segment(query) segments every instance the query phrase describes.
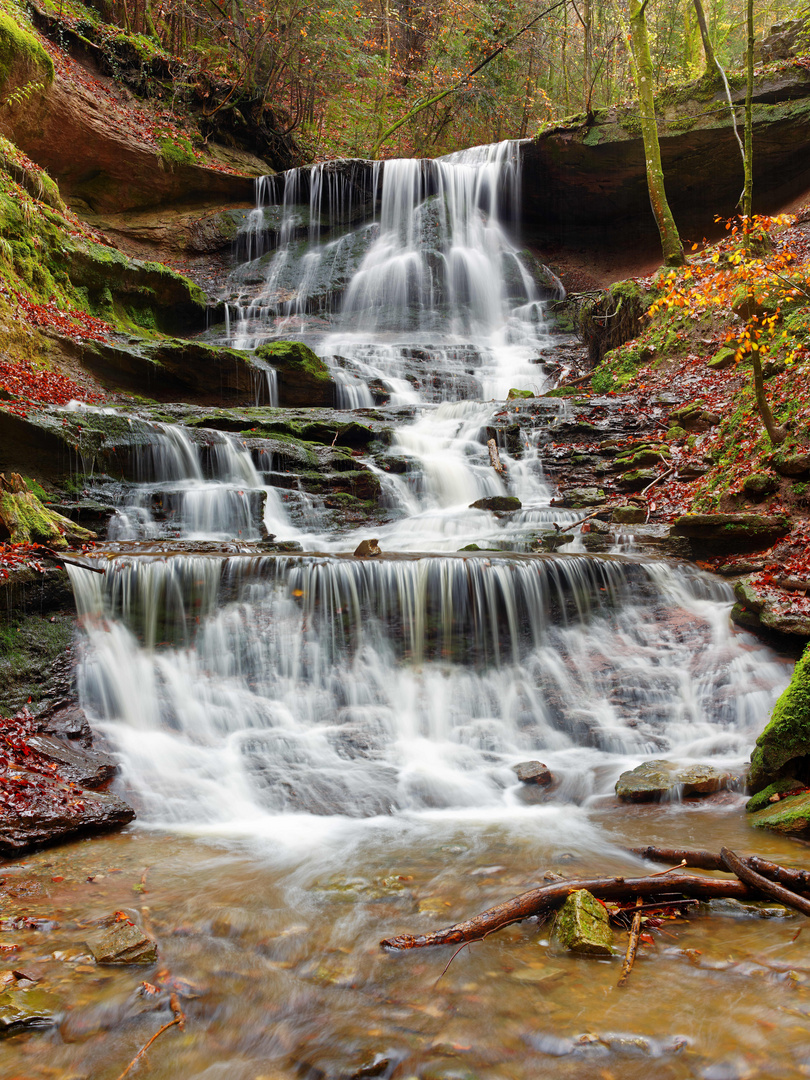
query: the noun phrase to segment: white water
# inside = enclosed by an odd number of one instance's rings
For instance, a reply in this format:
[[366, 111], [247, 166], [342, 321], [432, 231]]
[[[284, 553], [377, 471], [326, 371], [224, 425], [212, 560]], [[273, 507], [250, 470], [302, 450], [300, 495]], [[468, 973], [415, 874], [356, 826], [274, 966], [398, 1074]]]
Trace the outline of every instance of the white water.
[[[139, 459], [138, 479], [113, 528], [115, 538], [258, 539], [265, 530], [327, 555], [294, 557], [122, 556], [110, 562], [105, 578], [71, 569], [88, 641], [80, 675], [81, 699], [119, 754], [143, 824], [298, 844], [325, 834], [325, 818], [345, 832], [347, 818], [408, 823], [436, 814], [543, 831], [565, 805], [585, 808], [610, 793], [620, 772], [651, 756], [710, 761], [739, 769], [789, 672], [766, 647], [728, 629], [729, 589], [690, 569], [569, 555], [543, 559], [502, 555], [449, 556], [469, 543], [518, 548], [533, 529], [575, 516], [552, 508], [539, 454], [530, 440], [515, 457], [502, 447], [505, 480], [490, 465], [486, 432], [497, 406], [485, 400], [514, 386], [543, 388], [537, 358], [548, 345], [537, 292], [505, 228], [503, 206], [517, 204], [516, 144], [501, 144], [434, 162], [388, 162], [374, 174], [381, 193], [379, 219], [365, 228], [368, 247], [337, 311], [313, 313], [308, 283], [358, 232], [323, 242], [322, 222], [355, 216], [348, 192], [325, 167], [312, 171], [308, 224], [299, 219], [301, 172], [287, 175], [280, 215], [280, 247], [269, 255], [263, 251], [264, 208], [252, 214], [243, 242], [251, 259], [244, 281], [267, 259], [258, 294], [234, 304], [230, 329], [241, 348], [299, 327], [343, 378], [345, 399], [367, 404], [369, 382], [383, 381], [394, 401], [420, 404], [414, 423], [399, 426], [391, 455], [406, 462], [404, 473], [378, 469], [393, 520], [375, 530], [383, 550], [403, 557], [362, 562], [333, 555], [353, 550], [359, 536], [322, 530], [316, 501], [294, 492], [304, 511], [294, 527], [272, 475], [272, 454], [252, 453], [237, 437], [155, 424]], [[529, 805], [511, 767], [523, 759], [541, 759], [553, 770], [556, 785], [549, 804]], [[469, 505], [482, 497], [518, 495], [523, 509], [502, 519]], [[304, 228], [311, 245], [291, 296], [280, 288]], [[446, 553], [409, 559], [407, 552]]]

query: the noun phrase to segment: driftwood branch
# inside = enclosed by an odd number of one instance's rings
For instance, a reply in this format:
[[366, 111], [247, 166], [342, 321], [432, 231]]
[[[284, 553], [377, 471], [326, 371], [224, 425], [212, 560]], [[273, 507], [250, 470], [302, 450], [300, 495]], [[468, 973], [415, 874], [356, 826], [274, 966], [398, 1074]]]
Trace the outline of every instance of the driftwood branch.
[[735, 873], [740, 880], [786, 906], [798, 911], [805, 915], [810, 916], [810, 901], [792, 891], [781, 886], [771, 881], [751, 868], [747, 861], [742, 859], [729, 849], [721, 848], [720, 855], [727, 869]]
[[738, 880], [719, 879], [674, 873], [665, 877], [624, 878], [620, 877], [572, 880], [557, 882], [531, 890], [454, 926], [423, 935], [402, 935], [383, 940], [382, 947], [396, 950], [452, 944], [478, 940], [509, 924], [541, 915], [561, 906], [571, 892], [585, 888], [600, 900], [624, 900], [637, 897], [654, 898], [664, 905], [672, 898], [686, 897], [704, 900], [716, 898], [731, 898], [743, 901], [761, 899], [763, 894]]
[[590, 520], [597, 517], [606, 510], [603, 507], [598, 510], [577, 521], [571, 523], [564, 527], [559, 526], [556, 522], [553, 523], [556, 531], [562, 533], [569, 531]]
[[70, 565], [103, 575], [107, 571], [102, 567], [96, 567], [61, 554], [50, 549], [40, 548], [37, 554], [37, 557]]
[[[633, 855], [651, 861], [665, 863], [685, 862], [687, 867], [714, 871], [726, 871], [727, 867], [720, 854], [698, 849], [664, 848], [649, 846], [630, 849]], [[784, 867], [755, 855], [745, 857], [746, 864], [756, 872], [764, 877], [777, 882], [794, 892], [810, 895], [810, 872]]]
[[571, 892], [585, 888], [600, 900], [648, 899], [659, 907], [683, 898], [701, 900], [728, 898], [743, 901], [772, 899], [810, 916], [810, 872], [786, 868], [756, 856], [741, 858], [724, 847], [719, 854], [703, 850], [655, 848], [649, 847], [632, 849], [633, 854], [646, 859], [714, 871], [732, 871], [737, 879], [707, 877], [678, 873], [679, 866], [672, 867], [666, 874], [637, 878], [616, 877], [557, 881], [531, 890], [458, 924], [424, 935], [403, 935], [383, 940], [382, 947], [395, 950], [462, 943], [481, 939], [506, 926], [532, 917], [543, 916], [562, 905]]
[[506, 474], [506, 469], [500, 459], [498, 447], [495, 438], [488, 438], [487, 445], [489, 453], [490, 462], [495, 471], [502, 476]]
[[627, 949], [624, 961], [623, 960], [622, 971], [617, 985], [620, 987], [625, 985], [634, 964], [640, 936], [642, 913], [641, 915], [642, 898], [638, 897], [636, 901], [636, 908], [630, 929]]
[[160, 1028], [141, 1049], [126, 1068], [117, 1079], [122, 1080], [130, 1073], [133, 1068], [144, 1055], [149, 1048], [161, 1034], [173, 1026], [178, 1024], [182, 1025], [184, 1017], [181, 1015], [176, 1016]]

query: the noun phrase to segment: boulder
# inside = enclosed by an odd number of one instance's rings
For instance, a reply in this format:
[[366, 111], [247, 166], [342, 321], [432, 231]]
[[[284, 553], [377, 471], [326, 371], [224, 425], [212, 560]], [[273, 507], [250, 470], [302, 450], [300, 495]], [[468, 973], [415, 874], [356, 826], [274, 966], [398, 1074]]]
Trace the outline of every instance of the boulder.
[[21, 769], [10, 770], [3, 778], [3, 786], [9, 798], [0, 809], [0, 852], [14, 854], [83, 833], [107, 831], [121, 826], [135, 818], [135, 811], [112, 793], [87, 790], [53, 775]]
[[765, 597], [754, 588], [754, 576], [749, 576], [735, 583], [734, 590], [737, 601], [732, 609], [730, 617], [735, 624], [751, 630], [765, 638], [784, 645], [810, 640], [810, 616], [793, 611], [791, 607], [792, 598], [787, 592], [782, 600], [773, 590]]
[[603, 504], [606, 500], [605, 492], [601, 488], [593, 487], [572, 487], [564, 490], [553, 502], [557, 505], [577, 509], [586, 508]]
[[82, 543], [96, 538], [96, 534], [77, 525], [70, 520], [44, 506], [37, 496], [29, 490], [26, 483], [18, 473], [10, 473], [8, 478], [0, 472], [0, 542], [15, 544], [39, 543], [55, 548], [68, 548], [68, 542]]
[[669, 423], [691, 431], [705, 432], [720, 422], [719, 415], [706, 409], [702, 401], [693, 402], [673, 411], [669, 415]]
[[671, 537], [684, 537], [690, 541], [693, 556], [699, 558], [716, 555], [765, 550], [790, 531], [791, 521], [787, 514], [769, 515], [749, 513], [724, 514], [720, 513], [689, 513], [676, 519], [670, 531]]
[[752, 755], [747, 784], [753, 793], [759, 792], [775, 781], [786, 777], [803, 782], [810, 779], [810, 649], [807, 649], [795, 668], [791, 681], [776, 703], [770, 720], [758, 739]]
[[63, 780], [72, 782], [82, 787], [97, 788], [111, 779], [117, 771], [117, 763], [111, 756], [101, 751], [83, 749], [81, 746], [71, 745], [52, 735], [31, 735], [28, 740], [28, 746], [33, 749], [45, 759], [55, 764]]
[[588, 890], [580, 889], [571, 893], [556, 916], [554, 936], [560, 946], [576, 954], [590, 956], [611, 956], [613, 952], [613, 935], [607, 910]]
[[742, 484], [742, 489], [745, 495], [752, 501], [760, 501], [777, 490], [779, 483], [776, 477], [772, 473], [758, 472], [754, 472], [745, 478]]
[[328, 367], [314, 352], [301, 342], [295, 341], [288, 342], [278, 341], [261, 346], [256, 353], [257, 357], [274, 368], [278, 374], [278, 386], [279, 402], [282, 407], [297, 407], [301, 406], [332, 407], [335, 402], [336, 387]]
[[550, 785], [553, 781], [552, 774], [546, 765], [538, 761], [533, 760], [519, 763], [511, 767], [520, 782], [524, 784], [546, 786]]
[[150, 964], [156, 961], [158, 953], [156, 941], [148, 935], [123, 912], [117, 912], [103, 920], [101, 929], [87, 938], [86, 943], [97, 963], [107, 965], [140, 964]]
[[707, 361], [707, 365], [710, 369], [717, 370], [725, 370], [733, 366], [735, 362], [736, 349], [728, 347], [723, 347], [711, 358]]
[[747, 813], [754, 813], [780, 801], [788, 795], [798, 794], [804, 791], [804, 785], [798, 781], [786, 777], [770, 784], [749, 799], [745, 807]]
[[747, 822], [754, 827], [767, 829], [787, 834], [799, 834], [807, 832], [810, 827], [810, 791], [806, 791], [800, 794], [790, 795], [749, 815]]
[[479, 499], [472, 503], [469, 508], [489, 511], [497, 513], [502, 513], [513, 512], [521, 509], [522, 503], [517, 497], [507, 496], [491, 496]]
[[798, 452], [787, 455], [781, 459], [772, 459], [771, 466], [779, 475], [798, 478], [810, 476], [810, 453], [804, 452]]
[[699, 765], [683, 766], [661, 759], [644, 762], [634, 769], [621, 774], [615, 785], [616, 797], [625, 802], [652, 802], [670, 798], [693, 797], [711, 794], [729, 787], [733, 782], [732, 775], [711, 765]]
[[629, 491], [643, 490], [655, 480], [659, 474], [656, 469], [648, 468], [640, 468], [623, 473], [616, 481], [616, 486]]
[[616, 507], [612, 510], [611, 519], [614, 524], [640, 524], [646, 521], [646, 512], [643, 507], [633, 504], [627, 504], [625, 505]]

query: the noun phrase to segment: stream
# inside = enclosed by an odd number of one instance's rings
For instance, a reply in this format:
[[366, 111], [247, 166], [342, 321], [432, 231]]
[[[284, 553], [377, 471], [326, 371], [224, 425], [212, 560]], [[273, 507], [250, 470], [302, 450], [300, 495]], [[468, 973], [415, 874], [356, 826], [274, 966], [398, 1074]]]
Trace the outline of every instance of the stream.
[[[627, 531], [605, 555], [588, 553], [578, 533], [564, 554], [534, 554], [536, 529], [570, 525], [580, 514], [554, 505], [539, 438], [500, 448], [505, 475], [491, 466], [486, 431], [510, 388], [549, 389], [545, 365], [556, 348], [542, 314], [550, 291], [514, 237], [520, 145], [506, 142], [431, 162], [395, 161], [376, 166], [368, 204], [322, 166], [263, 181], [238, 239], [243, 258], [227, 283], [227, 323], [209, 334], [246, 350], [273, 339], [300, 338], [322, 356], [335, 375], [343, 410], [369, 410], [381, 393], [398, 422], [389, 471], [375, 459], [388, 516], [380, 526], [339, 529], [306, 492], [285, 499], [268, 456], [225, 432], [210, 432], [205, 444], [179, 425], [153, 422], [133, 481], [121, 493], [101, 557], [106, 575], [70, 567], [80, 622], [79, 695], [96, 731], [122, 762], [117, 787], [139, 814], [124, 832], [34, 854], [4, 869], [12, 902], [54, 924], [19, 930], [14, 964], [35, 968], [67, 1005], [57, 1031], [18, 1036], [2, 1045], [1, 1077], [114, 1080], [172, 1012], [137, 989], [142, 980], [179, 991], [188, 1022], [163, 1034], [134, 1074], [161, 1080], [265, 1080], [367, 1077], [433, 1080], [798, 1078], [810, 1075], [810, 955], [800, 916], [721, 901], [668, 924], [643, 947], [626, 989], [616, 988], [621, 960], [585, 960], [555, 951], [549, 925], [517, 924], [452, 956], [450, 949], [383, 954], [379, 939], [447, 926], [541, 883], [549, 871], [569, 877], [645, 873], [632, 845], [749, 849], [779, 860], [805, 866], [804, 849], [782, 837], [747, 828], [741, 791], [661, 804], [620, 805], [612, 793], [620, 772], [653, 758], [720, 765], [738, 776], [790, 673], [791, 663], [729, 622], [731, 587], [691, 565], [644, 555]], [[94, 967], [81, 943], [83, 927], [117, 909], [135, 911], [159, 940], [157, 968]], [[555, 777], [548, 790], [518, 782], [513, 766], [540, 759]], [[521, 509], [503, 516], [470, 504], [498, 496], [518, 496]], [[262, 553], [256, 543], [269, 533], [294, 543], [290, 552]], [[383, 555], [361, 560], [350, 554], [369, 535], [378, 539]]]

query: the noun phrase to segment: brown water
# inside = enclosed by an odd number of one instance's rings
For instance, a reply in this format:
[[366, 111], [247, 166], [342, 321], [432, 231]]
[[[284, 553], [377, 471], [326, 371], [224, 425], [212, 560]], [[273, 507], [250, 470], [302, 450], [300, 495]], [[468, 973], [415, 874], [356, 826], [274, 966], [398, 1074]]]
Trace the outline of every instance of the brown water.
[[[3, 917], [18, 915], [57, 920], [52, 929], [1, 932], [0, 943], [21, 946], [3, 964], [34, 974], [60, 1000], [63, 1019], [57, 1030], [15, 1036], [0, 1048], [0, 1077], [115, 1080], [146, 1041], [172, 1017], [165, 994], [151, 1001], [136, 994], [143, 980], [162, 986], [177, 979], [188, 1021], [161, 1034], [136, 1073], [156, 1079], [246, 1080], [355, 1075], [454, 1080], [465, 1078], [665, 1078], [802, 1077], [810, 1074], [810, 941], [801, 916], [768, 918], [718, 905], [667, 925], [641, 952], [626, 988], [616, 988], [622, 957], [598, 961], [561, 955], [549, 944], [550, 928], [528, 920], [460, 951], [444, 975], [453, 947], [386, 955], [377, 944], [385, 936], [447, 926], [539, 883], [548, 868], [571, 877], [640, 872], [643, 866], [619, 847], [651, 843], [754, 850], [795, 866], [810, 866], [806, 847], [747, 829], [737, 796], [724, 803], [626, 808], [607, 803], [572, 822], [572, 844], [566, 845], [566, 810], [543, 814], [517, 834], [506, 824], [475, 825], [436, 819], [403, 836], [390, 829], [333, 837], [304, 856], [281, 864], [248, 848], [132, 829], [117, 836], [80, 842], [4, 866]], [[138, 912], [159, 940], [159, 963], [143, 968], [94, 967], [83, 944], [90, 922], [121, 908]]]

